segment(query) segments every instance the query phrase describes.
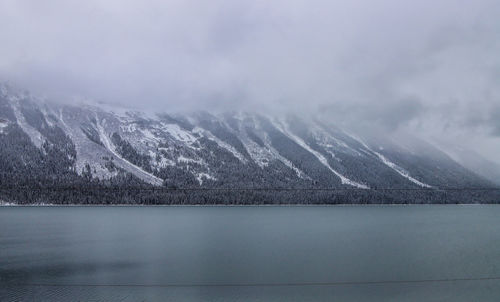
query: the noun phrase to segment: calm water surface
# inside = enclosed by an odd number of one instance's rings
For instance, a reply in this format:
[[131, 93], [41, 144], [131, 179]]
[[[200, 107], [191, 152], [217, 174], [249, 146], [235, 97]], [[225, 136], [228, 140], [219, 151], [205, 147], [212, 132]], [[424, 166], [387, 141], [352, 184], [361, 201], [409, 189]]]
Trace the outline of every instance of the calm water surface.
[[442, 282], [362, 283], [357, 282], [436, 280], [474, 278], [500, 278], [500, 206], [358, 206], [320, 207], [0, 207], [0, 301], [500, 301], [500, 279], [478, 280], [458, 280]]

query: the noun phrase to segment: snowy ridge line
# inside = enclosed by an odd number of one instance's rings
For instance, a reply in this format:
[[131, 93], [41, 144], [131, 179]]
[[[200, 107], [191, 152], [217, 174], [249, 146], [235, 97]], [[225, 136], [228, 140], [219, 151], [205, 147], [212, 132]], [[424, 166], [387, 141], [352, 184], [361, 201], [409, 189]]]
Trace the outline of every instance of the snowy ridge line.
[[238, 112], [235, 117], [238, 122], [238, 130], [233, 129], [232, 127], [228, 125], [226, 121], [222, 118], [218, 118], [220, 123], [221, 123], [232, 133], [240, 140], [247, 152], [250, 156], [253, 161], [261, 168], [267, 167], [269, 163], [267, 162], [273, 159], [271, 155], [269, 150], [260, 146], [249, 138], [248, 134], [245, 130], [243, 125], [243, 121], [245, 117], [242, 112]]
[[54, 122], [50, 120], [49, 115], [48, 111], [47, 113], [47, 108], [44, 108], [42, 105], [40, 108], [40, 112], [41, 111], [46, 122], [49, 126], [49, 127], [53, 128], [55, 125], [55, 123]]
[[267, 136], [266, 138], [266, 142], [265, 142], [272, 153], [282, 162], [288, 167], [292, 169], [297, 175], [299, 178], [306, 179], [311, 179], [307, 174], [298, 168], [290, 161], [280, 154], [277, 150], [270, 146]]
[[73, 136], [70, 130], [70, 128], [66, 123], [64, 120], [63, 115], [63, 108], [59, 108], [59, 119], [63, 128], [64, 132], [72, 139], [73, 142]]
[[261, 147], [249, 138], [247, 133], [244, 129], [243, 124], [244, 116], [242, 112], [238, 112], [235, 117], [238, 123], [237, 131], [232, 127], [225, 121], [223, 117], [217, 117], [218, 121], [227, 129], [238, 138], [243, 145], [252, 160], [261, 168], [268, 166], [268, 162], [271, 158], [270, 157], [269, 150]]
[[321, 135], [330, 139], [336, 144], [340, 147], [342, 147], [355, 153], [359, 156], [361, 156], [361, 153], [357, 150], [348, 145], [347, 143], [342, 140], [337, 138], [327, 130], [325, 125], [318, 121], [313, 121], [315, 122], [311, 124], [311, 127], [312, 131], [316, 132], [315, 135]]
[[298, 168], [290, 161], [283, 156], [274, 148], [271, 145], [268, 135], [266, 133], [264, 143], [275, 156], [288, 167], [292, 169], [296, 173], [299, 178], [306, 179], [310, 180], [311, 178], [304, 172]]
[[290, 132], [286, 126], [286, 124], [283, 120], [280, 124], [273, 119], [270, 119], [273, 125], [278, 129], [284, 134], [312, 154], [326, 167], [334, 174], [341, 179], [341, 183], [344, 184], [354, 186], [361, 189], [370, 189], [367, 185], [356, 182], [351, 180], [338, 172], [331, 167], [328, 163], [327, 159], [323, 155], [309, 147], [306, 142], [305, 142], [299, 137]]
[[[249, 138], [249, 136], [243, 124], [244, 119], [246, 118], [242, 112], [238, 112], [236, 116], [238, 120], [238, 131], [237, 135], [240, 139], [248, 153], [255, 163], [261, 168], [267, 167], [270, 161], [276, 158], [269, 148], [260, 146], [256, 142]], [[252, 115], [251, 120], [255, 129], [257, 129], [257, 122]], [[227, 129], [231, 129], [230, 127]]]
[[[58, 109], [58, 120], [57, 124], [61, 126], [66, 135], [71, 139], [75, 146], [75, 150], [77, 153], [75, 165], [76, 172], [80, 175], [82, 170], [84, 169], [87, 164], [93, 169], [92, 175], [100, 179], [109, 179], [117, 175], [119, 173], [117, 171], [111, 172], [103, 167], [103, 165], [99, 163], [95, 160], [93, 158], [85, 157], [85, 152], [81, 146], [89, 142], [87, 138], [83, 138], [84, 134], [82, 133], [80, 129], [76, 132], [68, 125], [64, 119], [64, 108], [62, 107]], [[53, 115], [56, 115], [55, 111]], [[93, 153], [94, 156], [96, 153]]]
[[41, 148], [44, 139], [41, 133], [26, 122], [26, 120], [24, 116], [18, 107], [19, 106], [20, 106], [19, 100], [13, 100], [12, 106], [11, 106], [13, 110], [18, 123], [21, 128], [30, 138], [33, 143], [37, 148]]
[[216, 142], [218, 146], [224, 149], [225, 149], [231, 153], [239, 160], [244, 163], [247, 163], [247, 159], [231, 145], [221, 140], [214, 135], [209, 131], [196, 126], [192, 131], [193, 133], [197, 133], [203, 135], [204, 135], [209, 139]]
[[[263, 136], [262, 140], [265, 147], [261, 147], [250, 139], [246, 131], [242, 125], [242, 121], [244, 117], [242, 112], [238, 113], [238, 117], [240, 120], [239, 127], [239, 131], [242, 133], [237, 133], [238, 135], [243, 134], [243, 136], [247, 142], [242, 141], [247, 151], [254, 160], [260, 167], [260, 163], [257, 161], [259, 154], [264, 152], [271, 157], [268, 159], [279, 160], [286, 166], [294, 171], [299, 178], [304, 179], [312, 179], [298, 168], [294, 164], [279, 153], [276, 149], [272, 147], [270, 140], [267, 134], [262, 128], [260, 122], [256, 118], [254, 114], [250, 116], [255, 130], [259, 130], [263, 132]], [[255, 150], [249, 150], [247, 143], [249, 143], [257, 149]], [[257, 155], [252, 152], [256, 151]]]
[[[273, 148], [267, 135], [262, 129], [260, 122], [256, 119], [254, 115], [246, 116], [243, 112], [238, 112], [236, 116], [238, 120], [238, 131], [233, 130], [223, 119], [222, 122], [226, 127], [228, 129], [240, 139], [251, 158], [259, 167], [263, 168], [269, 165], [269, 162], [265, 162], [264, 160], [270, 161], [275, 160], [281, 161], [286, 166], [294, 171], [299, 178], [304, 179], [311, 179], [305, 173], [296, 167], [288, 160], [280, 154], [277, 150]], [[249, 138], [248, 134], [243, 125], [243, 122], [246, 117], [250, 118], [255, 129], [263, 132], [263, 139], [264, 147], [262, 147]]]
[[151, 183], [155, 185], [161, 185], [163, 182], [163, 180], [144, 170], [128, 161], [115, 151], [114, 144], [110, 140], [100, 122], [100, 120], [96, 113], [96, 126], [99, 133], [99, 137], [106, 148], [117, 158], [124, 162], [130, 168], [137, 171], [142, 175], [144, 179]]
[[429, 188], [433, 188], [432, 186], [422, 182], [410, 176], [408, 172], [401, 167], [396, 164], [392, 162], [383, 155], [373, 150], [362, 140], [358, 137], [354, 135], [351, 134], [347, 134], [350, 136], [361, 144], [368, 150], [374, 154], [386, 165], [408, 180], [422, 187]]

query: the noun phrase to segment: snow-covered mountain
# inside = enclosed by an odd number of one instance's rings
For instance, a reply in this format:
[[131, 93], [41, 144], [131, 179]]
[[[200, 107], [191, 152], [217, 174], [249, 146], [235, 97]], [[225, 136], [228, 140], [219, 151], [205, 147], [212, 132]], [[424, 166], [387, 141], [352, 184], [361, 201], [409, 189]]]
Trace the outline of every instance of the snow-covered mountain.
[[99, 104], [63, 105], [42, 101], [27, 93], [19, 93], [4, 85], [0, 89], [0, 163], [4, 183], [15, 178], [39, 177], [30, 174], [42, 173], [60, 179], [61, 175], [80, 183], [82, 179], [104, 183], [130, 176], [150, 185], [182, 188], [191, 187], [261, 188], [355, 188], [359, 189], [396, 188], [491, 187], [492, 183], [470, 171], [430, 144], [412, 137], [399, 136], [362, 135], [335, 126], [334, 121], [294, 116], [270, 116], [248, 112], [230, 112], [219, 114], [196, 112], [186, 114], [148, 113], [116, 108]]

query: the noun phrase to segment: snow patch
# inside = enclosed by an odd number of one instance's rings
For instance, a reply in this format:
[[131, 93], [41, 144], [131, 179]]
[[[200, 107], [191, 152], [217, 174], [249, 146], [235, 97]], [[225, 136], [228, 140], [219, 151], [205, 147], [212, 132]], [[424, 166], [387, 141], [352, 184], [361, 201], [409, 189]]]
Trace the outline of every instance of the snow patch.
[[2, 134], [4, 130], [9, 124], [10, 123], [6, 120], [0, 119], [0, 134]]
[[157, 162], [157, 166], [161, 168], [166, 168], [168, 166], [175, 166], [176, 164], [175, 162], [162, 156], [159, 162]]
[[9, 202], [2, 200], [0, 200], [0, 206], [17, 206], [17, 204], [15, 203]]
[[140, 131], [145, 139], [152, 142], [158, 142], [159, 140], [159, 138], [153, 133], [148, 129], [142, 129]]
[[201, 186], [203, 183], [203, 179], [212, 180], [216, 180], [216, 178], [207, 173], [198, 173], [196, 176], [196, 178]]
[[19, 108], [20, 105], [18, 100], [16, 100], [13, 104], [12, 108], [13, 108], [14, 113], [19, 125], [24, 132], [28, 135], [33, 143], [37, 148], [41, 148], [42, 145], [44, 141], [44, 138], [42, 134], [37, 130], [27, 123], [25, 118], [23, 114], [21, 112]]
[[163, 130], [169, 134], [170, 136], [176, 140], [187, 144], [190, 145], [196, 142], [197, 138], [187, 131], [183, 130], [179, 125], [175, 124], [170, 124], [162, 123], [161, 126], [161, 130]]
[[46, 122], [49, 126], [49, 127], [53, 128], [55, 127], [55, 123], [53, 122], [49, 116], [49, 114], [48, 114], [46, 109], [42, 107], [41, 106], [40, 110], [42, 113]]

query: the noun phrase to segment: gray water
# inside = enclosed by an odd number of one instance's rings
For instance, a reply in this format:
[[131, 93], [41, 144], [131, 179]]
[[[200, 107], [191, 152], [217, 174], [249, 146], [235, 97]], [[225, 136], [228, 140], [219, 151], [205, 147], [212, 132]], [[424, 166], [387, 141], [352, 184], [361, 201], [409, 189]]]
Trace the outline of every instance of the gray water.
[[496, 206], [348, 206], [326, 207], [0, 207], [0, 301], [500, 301], [500, 279], [476, 279], [500, 277], [500, 207]]

